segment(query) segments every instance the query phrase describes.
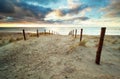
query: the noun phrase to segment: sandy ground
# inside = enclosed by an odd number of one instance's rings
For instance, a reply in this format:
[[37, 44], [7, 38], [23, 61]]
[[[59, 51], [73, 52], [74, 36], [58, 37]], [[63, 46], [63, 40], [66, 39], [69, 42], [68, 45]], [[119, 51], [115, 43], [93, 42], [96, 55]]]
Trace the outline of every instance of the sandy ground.
[[75, 38], [71, 36], [63, 36], [57, 35], [43, 36], [43, 35], [38, 38], [32, 38], [26, 41], [23, 40], [11, 43], [0, 47], [0, 79], [120, 79], [120, 36], [107, 36], [105, 39], [103, 48], [101, 61], [101, 65], [97, 65], [93, 62], [95, 62], [96, 51], [98, 45], [99, 37], [89, 36], [84, 36], [83, 40], [79, 45], [79, 37]]

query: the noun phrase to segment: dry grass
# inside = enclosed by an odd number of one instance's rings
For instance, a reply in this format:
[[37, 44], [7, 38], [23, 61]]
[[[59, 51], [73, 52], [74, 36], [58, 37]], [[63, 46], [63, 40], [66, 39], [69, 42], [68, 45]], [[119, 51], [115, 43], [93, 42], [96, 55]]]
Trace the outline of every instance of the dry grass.
[[82, 40], [79, 44], [79, 46], [83, 46], [86, 47], [87, 40], [86, 42], [86, 40]]
[[9, 40], [10, 43], [13, 42], [19, 41], [23, 39], [24, 38], [20, 37], [15, 38], [11, 37]]
[[[3, 46], [10, 43], [18, 41], [23, 40], [23, 34], [21, 33], [1, 33], [0, 36], [0, 46]], [[26, 33], [26, 38], [29, 39], [32, 37], [37, 37], [37, 34], [35, 33]], [[38, 34], [40, 35], [38, 36], [43, 35], [51, 35], [53, 34], [48, 32], [44, 33], [46, 32], [42, 32]]]
[[[48, 32], [44, 33], [46, 32], [42, 32], [38, 34], [39, 36], [42, 35], [51, 35], [53, 34]], [[30, 37], [37, 37], [37, 34], [35, 33], [28, 33], [27, 35]]]
[[22, 33], [1, 33], [0, 36], [0, 46], [3, 46], [10, 43], [18, 41], [23, 39]]
[[72, 45], [69, 47], [70, 51], [73, 51], [78, 45], [79, 47], [79, 44], [76, 44]]
[[12, 38], [12, 36], [9, 40], [9, 42], [15, 42], [16, 40], [16, 38]]
[[3, 44], [3, 40], [0, 40], [0, 46], [4, 45]]

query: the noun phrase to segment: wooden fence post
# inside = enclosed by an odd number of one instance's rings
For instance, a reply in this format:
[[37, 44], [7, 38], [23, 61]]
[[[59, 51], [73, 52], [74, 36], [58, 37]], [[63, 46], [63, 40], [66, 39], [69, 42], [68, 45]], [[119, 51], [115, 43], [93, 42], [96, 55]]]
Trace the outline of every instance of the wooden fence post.
[[101, 53], [103, 44], [105, 33], [106, 29], [107, 28], [103, 27], [102, 26], [101, 31], [100, 37], [99, 44], [96, 54], [96, 58], [95, 63], [99, 65], [100, 63]]
[[71, 32], [70, 30], [69, 35], [72, 35], [72, 31]]
[[54, 35], [54, 31], [52, 31], [53, 36]]
[[73, 29], [73, 34], [72, 34], [74, 37], [74, 31]]
[[23, 35], [25, 41], [26, 39], [25, 30], [23, 28]]
[[49, 31], [49, 36], [50, 34], [50, 29]]
[[75, 31], [75, 39], [77, 36], [77, 28]]
[[46, 36], [46, 30], [45, 28], [44, 33]]
[[80, 34], [80, 43], [82, 40], [83, 29], [81, 29]]
[[37, 37], [39, 37], [39, 33], [37, 28]]

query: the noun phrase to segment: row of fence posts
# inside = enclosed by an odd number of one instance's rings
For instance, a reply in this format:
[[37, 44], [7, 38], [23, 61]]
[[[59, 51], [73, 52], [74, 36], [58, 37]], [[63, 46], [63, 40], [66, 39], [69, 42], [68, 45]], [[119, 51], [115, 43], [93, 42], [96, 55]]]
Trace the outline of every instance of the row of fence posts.
[[[102, 49], [104, 40], [105, 33], [106, 31], [106, 27], [102, 27], [101, 30], [101, 32], [98, 46], [96, 54], [95, 63], [99, 65], [100, 64], [101, 54]], [[70, 35], [74, 36], [76, 39], [77, 35], [77, 29], [70, 31], [69, 34]], [[82, 41], [83, 31], [83, 29], [81, 29], [80, 32], [80, 43]]]
[[[76, 39], [77, 35], [77, 29], [70, 31], [69, 34], [70, 35], [74, 36]], [[82, 41], [83, 29], [80, 29], [80, 43]]]
[[[54, 31], [50, 31], [49, 29], [48, 33], [49, 35], [53, 35], [58, 34], [58, 33]], [[25, 29], [23, 29], [23, 36], [24, 40], [26, 40], [26, 36]], [[39, 37], [39, 30], [37, 28], [36, 36]], [[44, 31], [45, 36], [47, 33], [46, 28]]]
[[[106, 30], [105, 26], [104, 28], [103, 26], [101, 29], [100, 39], [99, 40], [99, 44], [97, 49], [95, 62], [96, 64], [100, 64], [101, 54], [102, 49], [103, 45], [104, 38]], [[69, 32], [69, 35], [75, 36], [76, 39], [77, 35], [77, 29], [75, 30], [73, 30]], [[80, 32], [80, 43], [82, 41], [83, 31], [83, 29], [81, 29]], [[23, 30], [23, 34], [24, 40], [26, 40], [26, 36], [24, 28]], [[56, 34], [56, 32], [52, 31], [52, 33], [50, 33], [50, 29], [49, 31], [49, 35], [50, 34]], [[37, 37], [39, 37], [39, 32], [37, 28]], [[46, 34], [46, 30], [44, 30], [45, 35]], [[75, 31], [75, 35], [74, 33]]]

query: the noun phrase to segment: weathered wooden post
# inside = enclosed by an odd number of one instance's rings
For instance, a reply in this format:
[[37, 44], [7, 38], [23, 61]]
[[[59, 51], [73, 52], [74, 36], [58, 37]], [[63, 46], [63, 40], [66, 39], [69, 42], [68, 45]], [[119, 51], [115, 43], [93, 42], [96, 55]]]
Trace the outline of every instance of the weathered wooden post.
[[52, 35], [54, 35], [54, 31], [52, 31]]
[[71, 35], [72, 31], [71, 32], [70, 30], [69, 35]]
[[80, 43], [82, 40], [83, 29], [81, 29], [80, 34]]
[[74, 31], [73, 29], [73, 34], [72, 34], [74, 37]]
[[75, 31], [75, 39], [77, 36], [77, 28]]
[[70, 35], [70, 32], [67, 34]]
[[50, 29], [49, 31], [49, 36], [50, 34]]
[[99, 65], [100, 63], [101, 54], [103, 43], [105, 34], [106, 28], [104, 27], [102, 27], [101, 30], [100, 38], [98, 48], [96, 54], [96, 58], [95, 63]]
[[37, 28], [37, 37], [39, 37], [39, 32]]
[[69, 36], [70, 34], [71, 36], [72, 32], [71, 30]]
[[53, 32], [54, 31], [51, 31], [51, 35]]
[[26, 39], [25, 30], [23, 28], [23, 35], [25, 41]]
[[73, 35], [73, 31], [71, 31], [71, 35]]
[[45, 28], [44, 33], [46, 36], [46, 30]]

